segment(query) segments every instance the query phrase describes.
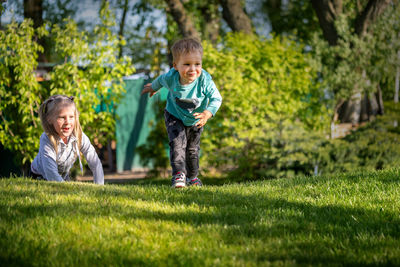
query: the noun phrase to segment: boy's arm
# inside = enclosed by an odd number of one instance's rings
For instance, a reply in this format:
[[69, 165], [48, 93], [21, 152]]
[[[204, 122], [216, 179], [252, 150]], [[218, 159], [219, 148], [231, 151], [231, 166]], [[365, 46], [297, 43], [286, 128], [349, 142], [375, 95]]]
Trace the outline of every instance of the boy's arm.
[[151, 83], [151, 88], [156, 91], [157, 91], [164, 86], [165, 82], [165, 78], [166, 74], [163, 74], [159, 76]]
[[197, 126], [199, 128], [203, 127], [207, 122], [213, 115], [210, 111], [206, 110], [205, 110], [201, 113], [195, 113], [193, 114], [195, 119], [200, 119], [196, 122], [195, 126]]
[[166, 86], [166, 83], [165, 78], [166, 74], [163, 74], [158, 77], [151, 83], [146, 84], [144, 85], [144, 89], [142, 90], [141, 95], [146, 94], [144, 93], [149, 93], [150, 98], [151, 97], [155, 94], [156, 94], [158, 90], [164, 86]]
[[209, 100], [208, 106], [207, 106], [206, 110], [208, 111], [214, 116], [220, 107], [222, 103], [222, 97], [214, 82], [211, 80], [209, 85], [208, 90], [206, 94]]
[[152, 84], [150, 83], [146, 84], [145, 84], [143, 89], [141, 93], [141, 95], [146, 94], [144, 93], [149, 93], [149, 96], [152, 97], [153, 95], [157, 93], [157, 91], [152, 88]]
[[209, 102], [207, 108], [201, 113], [195, 113], [193, 114], [195, 118], [200, 120], [194, 125], [196, 126], [200, 128], [200, 127], [204, 126], [211, 117], [214, 116], [217, 111], [221, 105], [222, 103], [222, 97], [220, 94], [213, 81], [211, 81], [208, 90], [206, 94], [209, 100]]

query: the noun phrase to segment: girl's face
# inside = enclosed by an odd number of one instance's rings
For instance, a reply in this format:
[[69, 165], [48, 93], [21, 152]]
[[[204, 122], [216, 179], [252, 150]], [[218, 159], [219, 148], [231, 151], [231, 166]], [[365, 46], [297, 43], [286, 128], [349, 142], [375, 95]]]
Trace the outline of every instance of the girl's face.
[[192, 53], [183, 54], [179, 56], [178, 61], [174, 62], [173, 67], [179, 72], [180, 76], [180, 82], [182, 85], [186, 85], [191, 83], [197, 79], [201, 74], [202, 68], [202, 57], [200, 52], [190, 52]]
[[56, 131], [60, 137], [64, 142], [65, 143], [67, 143], [69, 137], [72, 133], [75, 126], [75, 107], [74, 105], [70, 105], [65, 107], [61, 108], [57, 116], [54, 118], [53, 125]]

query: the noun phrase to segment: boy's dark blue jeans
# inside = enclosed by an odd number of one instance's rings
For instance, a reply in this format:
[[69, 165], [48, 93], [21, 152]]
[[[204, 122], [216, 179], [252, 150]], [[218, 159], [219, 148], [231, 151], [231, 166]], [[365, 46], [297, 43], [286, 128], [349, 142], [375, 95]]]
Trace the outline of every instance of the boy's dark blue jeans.
[[179, 172], [184, 172], [189, 179], [197, 177], [199, 170], [200, 137], [204, 127], [199, 128], [196, 126], [185, 126], [182, 121], [178, 119], [166, 110], [164, 111], [165, 123], [169, 139], [170, 153], [170, 162], [172, 169], [172, 174], [174, 175]]

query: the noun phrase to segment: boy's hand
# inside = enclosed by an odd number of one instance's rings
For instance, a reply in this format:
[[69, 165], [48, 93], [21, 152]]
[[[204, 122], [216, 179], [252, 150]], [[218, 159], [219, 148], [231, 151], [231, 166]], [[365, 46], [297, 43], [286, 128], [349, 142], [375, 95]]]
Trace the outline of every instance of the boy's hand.
[[142, 90], [141, 95], [146, 94], [144, 93], [149, 93], [150, 98], [151, 97], [158, 92], [156, 91], [153, 89], [152, 90], [151, 83], [149, 83], [144, 85], [144, 89]]
[[199, 121], [194, 125], [197, 126], [199, 128], [203, 127], [207, 122], [209, 118], [210, 119], [213, 116], [211, 112], [207, 110], [205, 110], [201, 113], [194, 113], [194, 118], [199, 119]]

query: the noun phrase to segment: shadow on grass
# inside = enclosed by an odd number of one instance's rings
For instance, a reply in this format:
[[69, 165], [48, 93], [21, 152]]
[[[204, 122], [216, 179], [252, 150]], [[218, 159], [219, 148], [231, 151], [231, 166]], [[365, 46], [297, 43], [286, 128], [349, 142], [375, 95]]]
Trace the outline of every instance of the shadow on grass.
[[[121, 180], [115, 179], [109, 179], [105, 180], [105, 184], [120, 185], [130, 185], [151, 186], [158, 186], [165, 185], [170, 186], [171, 184], [171, 179], [169, 178], [154, 178], [150, 178], [128, 179]], [[208, 178], [201, 178], [202, 182], [206, 185], [216, 186], [220, 186], [235, 183], [240, 183], [245, 182], [244, 180], [224, 178], [219, 177], [215, 178], [211, 177], [206, 177]]]
[[[366, 177], [371, 176], [379, 177], [379, 181], [386, 183], [400, 184], [400, 168], [387, 169], [387, 170], [359, 172], [343, 174], [333, 174], [321, 176], [306, 176], [294, 178], [245, 178], [239, 177], [235, 178], [229, 177], [202, 177], [203, 184], [206, 186], [221, 186], [235, 184], [246, 184], [256, 182], [271, 180], [290, 180], [291, 185], [314, 183], [318, 183], [337, 178], [354, 183], [358, 182]], [[129, 185], [152, 186], [158, 186], [165, 185], [170, 186], [171, 182], [170, 178], [140, 178], [138, 179], [107, 179], [104, 183], [115, 185]]]
[[[128, 186], [122, 188], [114, 187], [109, 190], [104, 187], [80, 187], [77, 193], [74, 189], [75, 185], [71, 186], [52, 183], [39, 182], [34, 185], [42, 187], [50, 192], [49, 197], [53, 194], [79, 195], [93, 198], [94, 202], [76, 199], [65, 203], [16, 204], [10, 205], [0, 202], [0, 217], [6, 222], [12, 224], [19, 223], [25, 219], [39, 218], [44, 215], [61, 219], [79, 215], [87, 218], [110, 217], [125, 221], [140, 219], [155, 223], [166, 221], [176, 223], [177, 227], [183, 223], [194, 226], [199, 231], [205, 231], [210, 226], [217, 228], [219, 241], [228, 246], [241, 244], [250, 248], [246, 253], [237, 257], [254, 257], [256, 262], [275, 261], [294, 261], [299, 264], [336, 265], [400, 264], [399, 249], [393, 245], [400, 241], [400, 216], [381, 209], [380, 211], [340, 205], [318, 205], [305, 201], [289, 201], [283, 196], [272, 196], [267, 192], [258, 190], [244, 193], [237, 189], [232, 192], [213, 187], [204, 187], [200, 189], [186, 189], [179, 192], [169, 189], [169, 180], [143, 180], [144, 187]], [[34, 191], [3, 191], [1, 193], [4, 199], [32, 198], [38, 200], [44, 196], [38, 196]], [[133, 204], [138, 201], [162, 207], [168, 204], [171, 208], [168, 212], [161, 209], [149, 210], [147, 206], [130, 208], [121, 204], [120, 200]], [[271, 244], [275, 239], [281, 242], [273, 244], [277, 250], [271, 251], [258, 247], [252, 247], [251, 244]], [[375, 263], [373, 257], [385, 252], [387, 258]], [[349, 175], [347, 179], [356, 182], [363, 177]], [[183, 205], [187, 207], [195, 205], [199, 211], [179, 208]], [[149, 187], [156, 184], [156, 189]], [[365, 254], [357, 255], [360, 251]]]

